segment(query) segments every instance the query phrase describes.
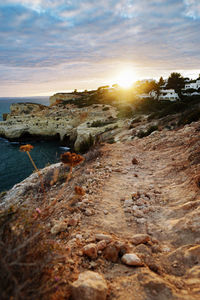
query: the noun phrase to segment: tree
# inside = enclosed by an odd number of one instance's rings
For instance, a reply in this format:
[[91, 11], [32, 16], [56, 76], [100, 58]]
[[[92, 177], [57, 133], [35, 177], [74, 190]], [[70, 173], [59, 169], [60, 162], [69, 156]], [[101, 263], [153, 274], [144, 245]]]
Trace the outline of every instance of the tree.
[[159, 87], [163, 85], [164, 85], [165, 82], [162, 76], [161, 76], [159, 80], [158, 85]]
[[180, 73], [172, 72], [174, 73], [171, 73], [168, 79], [167, 88], [172, 89], [174, 89], [176, 93], [177, 92], [179, 96], [181, 95], [181, 91], [185, 84], [184, 81], [184, 79]]

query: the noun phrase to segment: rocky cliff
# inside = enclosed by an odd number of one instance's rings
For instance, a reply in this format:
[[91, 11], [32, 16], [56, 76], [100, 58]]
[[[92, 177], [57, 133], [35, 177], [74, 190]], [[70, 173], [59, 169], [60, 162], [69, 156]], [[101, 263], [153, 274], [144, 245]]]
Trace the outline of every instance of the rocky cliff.
[[74, 100], [79, 99], [82, 97], [79, 95], [74, 94], [76, 93], [57, 93], [55, 94], [49, 98], [50, 105], [52, 105], [59, 101]]
[[113, 107], [108, 105], [93, 105], [82, 108], [73, 105], [61, 103], [48, 107], [40, 104], [22, 103], [11, 105], [11, 113], [7, 115], [7, 117], [5, 121], [0, 122], [0, 136], [12, 140], [17, 140], [24, 139], [27, 137], [37, 137], [53, 139], [59, 139], [63, 144], [73, 145], [76, 151], [86, 150], [93, 141], [102, 134], [106, 139], [110, 139], [124, 123], [116, 118], [117, 114], [117, 110]]

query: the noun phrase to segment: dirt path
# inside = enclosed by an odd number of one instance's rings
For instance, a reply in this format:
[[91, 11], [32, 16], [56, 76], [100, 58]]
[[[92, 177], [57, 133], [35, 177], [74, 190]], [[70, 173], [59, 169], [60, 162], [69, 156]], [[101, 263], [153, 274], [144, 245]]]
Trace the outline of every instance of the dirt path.
[[[100, 188], [91, 194], [96, 214], [82, 220], [81, 230], [85, 232], [110, 234], [122, 241], [130, 241], [135, 234], [144, 233], [149, 235], [154, 244], [136, 246], [135, 251], [142, 256], [148, 268], [144, 276], [145, 270], [141, 270], [144, 282], [143, 290], [134, 276], [138, 275], [138, 269], [131, 269], [122, 265], [109, 266], [103, 270], [106, 278], [110, 278], [116, 282], [110, 284], [111, 290], [115, 290], [109, 299], [175, 299], [198, 299], [199, 293], [199, 282], [196, 278], [197, 274], [193, 269], [200, 261], [199, 230], [197, 219], [200, 214], [199, 207], [200, 193], [194, 179], [199, 170], [198, 164], [189, 163], [188, 156], [197, 150], [199, 136], [194, 127], [190, 126], [176, 132], [159, 132], [144, 139], [104, 146], [103, 151], [103, 156], [98, 164], [94, 164], [93, 167], [96, 173], [106, 169], [109, 176], [101, 181]], [[140, 296], [135, 298], [132, 290], [127, 289], [131, 277], [127, 277], [126, 273], [133, 277], [131, 283], [140, 290]], [[192, 271], [195, 278], [192, 285], [188, 278]], [[155, 285], [155, 295], [148, 291]], [[132, 164], [132, 158], [136, 158], [138, 163]], [[115, 292], [116, 284], [120, 292]], [[149, 273], [149, 268], [154, 271]], [[157, 290], [157, 285], [162, 288]]]

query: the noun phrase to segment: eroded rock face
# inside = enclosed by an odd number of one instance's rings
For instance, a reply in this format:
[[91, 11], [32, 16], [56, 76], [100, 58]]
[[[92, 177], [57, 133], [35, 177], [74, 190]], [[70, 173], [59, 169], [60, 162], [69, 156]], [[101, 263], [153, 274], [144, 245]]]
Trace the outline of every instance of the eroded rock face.
[[55, 103], [57, 102], [55, 101], [65, 100], [63, 101], [68, 100], [75, 100], [79, 98], [81, 98], [81, 96], [79, 96], [73, 93], [57, 93], [55, 94], [49, 98], [50, 105], [54, 104]]
[[75, 281], [72, 285], [72, 299], [75, 300], [105, 300], [106, 298], [108, 289], [107, 284], [103, 276], [98, 273], [90, 271], [87, 271], [80, 274], [78, 280]]
[[7, 115], [6, 120], [0, 123], [0, 136], [13, 140], [19, 140], [24, 138], [27, 136], [34, 136], [53, 139], [59, 139], [69, 145], [74, 145], [75, 152], [85, 152], [94, 142], [96, 138], [105, 132], [108, 134], [103, 139], [108, 139], [113, 137], [116, 133], [117, 128], [123, 126], [123, 122], [116, 119], [117, 112], [115, 108], [110, 106], [108, 110], [103, 110], [104, 106], [102, 105], [92, 105], [87, 107], [81, 108], [71, 104], [65, 105], [62, 101], [58, 104], [51, 107], [38, 104], [26, 103], [15, 104], [11, 105], [11, 113]]

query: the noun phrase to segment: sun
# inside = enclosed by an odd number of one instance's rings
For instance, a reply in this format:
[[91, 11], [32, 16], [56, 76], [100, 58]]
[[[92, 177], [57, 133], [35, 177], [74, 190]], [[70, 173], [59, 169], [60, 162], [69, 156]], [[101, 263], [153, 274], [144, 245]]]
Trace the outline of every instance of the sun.
[[125, 88], [127, 89], [131, 87], [136, 79], [136, 75], [133, 69], [129, 68], [130, 69], [126, 69], [122, 70], [116, 78], [116, 82], [120, 87]]

